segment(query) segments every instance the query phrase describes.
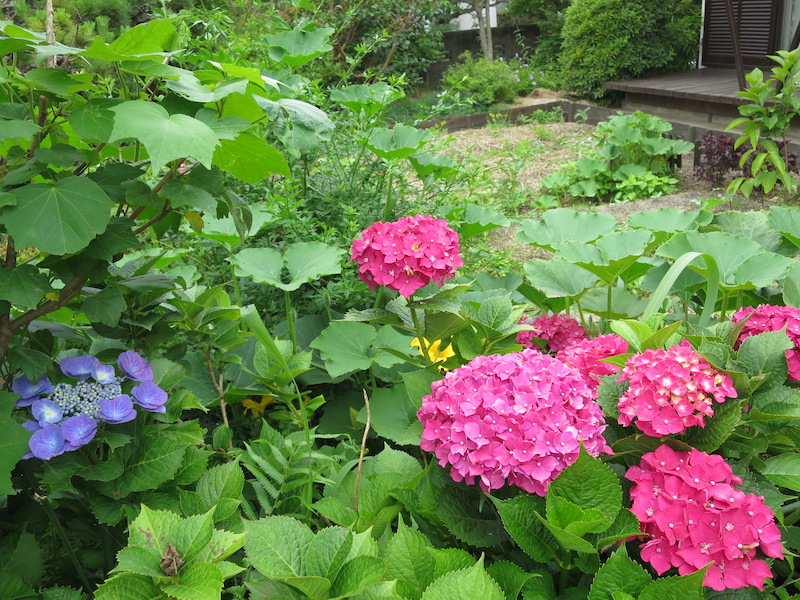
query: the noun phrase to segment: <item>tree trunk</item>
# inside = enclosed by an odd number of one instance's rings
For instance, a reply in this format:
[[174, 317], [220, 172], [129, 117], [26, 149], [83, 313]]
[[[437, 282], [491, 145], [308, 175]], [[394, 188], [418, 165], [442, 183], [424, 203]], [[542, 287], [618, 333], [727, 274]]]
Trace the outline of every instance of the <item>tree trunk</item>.
[[472, 0], [471, 4], [477, 18], [480, 41], [483, 55], [489, 60], [493, 60], [493, 48], [491, 26], [490, 4], [491, 0]]

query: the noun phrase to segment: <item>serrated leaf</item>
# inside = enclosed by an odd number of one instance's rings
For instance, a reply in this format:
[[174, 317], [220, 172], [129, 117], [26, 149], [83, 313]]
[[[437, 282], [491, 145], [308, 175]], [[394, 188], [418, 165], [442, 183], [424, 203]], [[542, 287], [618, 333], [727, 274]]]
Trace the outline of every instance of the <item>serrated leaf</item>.
[[185, 564], [178, 572], [178, 581], [174, 583], [165, 583], [161, 585], [161, 589], [172, 598], [179, 600], [220, 600], [223, 583], [223, 575], [218, 566], [209, 563], [199, 562]]
[[606, 515], [609, 520], [609, 524], [614, 520], [622, 505], [622, 489], [618, 478], [612, 469], [598, 459], [590, 456], [582, 446], [578, 459], [571, 465], [564, 469], [548, 488], [548, 493], [565, 499], [584, 509], [595, 509]]
[[197, 483], [196, 491], [209, 508], [215, 505], [221, 499], [239, 500], [244, 486], [244, 476], [238, 460], [216, 466], [206, 472]]
[[617, 549], [600, 568], [596, 574], [589, 592], [588, 600], [614, 600], [614, 593], [626, 593], [637, 596], [653, 579], [642, 566], [629, 558], [624, 545]]
[[523, 267], [527, 278], [535, 288], [542, 291], [549, 297], [553, 298], [578, 296], [595, 285], [600, 280], [596, 275], [563, 259], [555, 258], [550, 260], [534, 259], [524, 263]]
[[348, 529], [333, 526], [325, 528], [317, 532], [309, 546], [306, 558], [306, 575], [321, 577], [333, 581], [344, 563], [353, 544], [352, 534]]
[[0, 299], [9, 301], [12, 305], [22, 308], [35, 308], [44, 297], [44, 295], [52, 289], [47, 279], [34, 265], [26, 264], [21, 264], [12, 269], [0, 268]]
[[522, 589], [529, 580], [535, 578], [542, 576], [537, 573], [530, 573], [525, 571], [516, 564], [506, 561], [501, 560], [493, 562], [486, 570], [489, 574], [498, 584], [503, 591], [507, 600], [517, 600]]
[[314, 535], [308, 527], [295, 519], [283, 516], [274, 516], [258, 520], [245, 522], [246, 539], [245, 550], [254, 568], [267, 577], [282, 579], [303, 576], [305, 572], [305, 556], [309, 546], [313, 542]]
[[429, 540], [421, 533], [406, 526], [401, 519], [398, 524], [397, 532], [389, 541], [384, 554], [387, 564], [386, 571], [386, 577], [404, 582], [411, 593], [406, 595], [414, 599], [419, 598], [423, 591], [433, 580], [436, 567], [436, 560], [426, 551], [430, 544]]
[[771, 457], [767, 460], [761, 474], [777, 485], [783, 487], [800, 492], [800, 454], [788, 452]]
[[143, 504], [139, 514], [129, 525], [129, 545], [144, 548], [160, 561], [167, 551], [167, 545], [171, 540], [171, 531], [180, 519], [178, 515], [170, 511], [153, 510]]
[[422, 424], [415, 415], [419, 407], [414, 405], [406, 392], [405, 386], [400, 385], [389, 388], [381, 388], [375, 389], [370, 398], [372, 426], [380, 436], [393, 441], [401, 445], [419, 445], [422, 431]]
[[163, 572], [160, 568], [160, 558], [149, 550], [138, 546], [128, 546], [121, 549], [117, 555], [117, 565], [111, 572], [127, 572], [144, 576], [160, 578], [164, 576]]
[[467, 598], [479, 598], [483, 600], [505, 600], [505, 596], [498, 585], [487, 573], [483, 565], [483, 557], [472, 567], [465, 570], [447, 573], [432, 583], [421, 596], [421, 600], [461, 600]]
[[176, 440], [172, 436], [160, 435], [156, 437], [146, 437], [140, 444], [124, 446], [116, 451], [125, 464], [125, 468], [121, 476], [115, 480], [98, 486], [104, 494], [123, 499], [133, 492], [155, 489], [165, 482], [170, 480], [179, 469], [183, 456], [183, 446], [176, 445]]
[[88, 178], [70, 176], [53, 183], [32, 183], [13, 190], [17, 205], [5, 208], [3, 216], [9, 234], [13, 236], [18, 247], [35, 247], [47, 253], [59, 255], [74, 253], [86, 247], [96, 235], [104, 232], [109, 222], [113, 202], [99, 186]]
[[[757, 386], [762, 392], [780, 385], [785, 382], [788, 372], [786, 361], [785, 352], [793, 348], [793, 344], [784, 330], [772, 332], [766, 332], [745, 338], [740, 345], [738, 356], [739, 362], [745, 367], [747, 375], [751, 378], [751, 394]], [[752, 379], [760, 376], [760, 384], [756, 386], [752, 385]]]
[[107, 580], [97, 588], [93, 597], [97, 600], [163, 600], [164, 596], [163, 592], [154, 585], [151, 577], [126, 573], [122, 573]]
[[371, 556], [360, 555], [353, 558], [344, 564], [337, 575], [331, 588], [331, 595], [335, 597], [345, 597], [353, 595], [376, 583], [380, 582], [384, 577], [384, 573], [386, 566], [383, 559]]
[[500, 514], [503, 524], [510, 535], [523, 551], [535, 561], [545, 563], [553, 558], [558, 547], [558, 542], [542, 523], [538, 517], [538, 513], [545, 514], [545, 503], [544, 499], [531, 496], [519, 496], [508, 500], [492, 499]]
[[707, 419], [703, 428], [692, 427], [687, 430], [685, 441], [694, 448], [703, 452], [710, 453], [718, 449], [731, 435], [739, 423], [742, 413], [739, 402], [735, 399], [728, 399], [721, 404], [713, 403], [714, 416]]
[[214, 529], [213, 525], [214, 521], [214, 513], [213, 509], [204, 514], [192, 516], [183, 519], [173, 527], [171, 534], [172, 540], [179, 554], [187, 563], [192, 561], [204, 550], [211, 540]]
[[357, 322], [332, 322], [317, 338], [310, 343], [311, 347], [319, 350], [329, 375], [334, 378], [358, 370], [366, 370], [374, 363], [370, 347], [377, 337], [377, 333], [374, 327], [368, 324]]
[[702, 582], [707, 568], [704, 568], [694, 573], [680, 577], [675, 576], [671, 577], [660, 577], [645, 587], [639, 596], [637, 600], [702, 600], [704, 588]]
[[102, 323], [111, 327], [115, 326], [119, 321], [122, 315], [128, 308], [124, 295], [117, 289], [112, 287], [108, 287], [93, 294], [87, 296], [82, 304], [82, 308], [87, 318], [94, 323]]

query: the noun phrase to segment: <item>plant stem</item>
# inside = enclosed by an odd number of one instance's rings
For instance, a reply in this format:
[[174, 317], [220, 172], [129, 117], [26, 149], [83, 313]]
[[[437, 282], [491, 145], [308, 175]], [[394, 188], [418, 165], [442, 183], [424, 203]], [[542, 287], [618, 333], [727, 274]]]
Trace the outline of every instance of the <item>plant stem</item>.
[[288, 290], [284, 290], [285, 307], [287, 322], [287, 329], [292, 346], [293, 353], [297, 351], [296, 335], [296, 331], [294, 319], [294, 313], [291, 304], [290, 294]]
[[430, 362], [430, 358], [426, 341], [424, 336], [424, 332], [421, 324], [418, 318], [416, 310], [413, 306], [410, 306], [412, 301], [413, 295], [409, 297], [409, 308], [417, 339], [419, 343], [420, 351], [424, 360]]
[[235, 265], [231, 264], [230, 268], [231, 272], [231, 279], [236, 305], [242, 307], [241, 289], [240, 291], [239, 279], [235, 272]]
[[371, 413], [368, 395], [367, 396], [366, 390], [362, 390], [364, 397], [367, 418], [360, 448], [359, 458], [356, 473], [354, 485], [354, 491], [353, 506], [355, 511], [358, 511], [359, 486], [362, 472], [363, 462], [366, 450], [366, 444], [371, 424]]

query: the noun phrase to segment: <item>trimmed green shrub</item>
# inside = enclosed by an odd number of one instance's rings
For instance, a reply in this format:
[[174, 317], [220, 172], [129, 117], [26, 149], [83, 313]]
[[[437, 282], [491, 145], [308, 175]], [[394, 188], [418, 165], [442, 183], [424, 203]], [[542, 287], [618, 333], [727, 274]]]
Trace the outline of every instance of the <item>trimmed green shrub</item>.
[[574, 0], [565, 15], [561, 61], [566, 89], [579, 95], [595, 99], [602, 99], [607, 93], [601, 85], [608, 81], [683, 70], [690, 67], [696, 58], [700, 27], [700, 0], [664, 0], [658, 3], [647, 0]]
[[519, 76], [514, 68], [503, 60], [490, 61], [484, 57], [475, 58], [467, 51], [458, 57], [464, 62], [452, 66], [444, 73], [443, 78], [446, 82], [469, 97], [476, 107], [484, 109], [498, 103], [510, 103], [518, 96]]

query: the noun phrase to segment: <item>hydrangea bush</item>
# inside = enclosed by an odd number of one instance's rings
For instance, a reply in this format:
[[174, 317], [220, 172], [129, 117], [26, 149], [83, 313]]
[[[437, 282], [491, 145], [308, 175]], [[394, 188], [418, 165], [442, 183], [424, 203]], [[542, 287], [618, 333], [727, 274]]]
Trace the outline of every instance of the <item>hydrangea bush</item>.
[[534, 318], [524, 317], [519, 323], [533, 326], [530, 330], [520, 331], [515, 340], [525, 348], [540, 349], [531, 339], [538, 338], [546, 341], [546, 348], [549, 352], [556, 353], [565, 349], [573, 343], [586, 338], [586, 332], [576, 319], [562, 313], [540, 315]]
[[118, 424], [133, 420], [137, 414], [135, 406], [152, 413], [166, 413], [167, 393], [154, 382], [151, 364], [134, 351], [125, 351], [118, 356], [117, 365], [123, 375], [118, 375], [113, 366], [102, 364], [96, 357], [88, 355], [64, 358], [58, 363], [62, 374], [78, 381], [73, 383], [63, 382], [52, 384], [46, 375], [34, 383], [24, 375], [17, 377], [12, 384], [12, 390], [22, 396], [16, 402], [16, 407], [29, 407], [34, 420], [23, 422], [24, 427], [33, 433], [29, 441], [30, 451], [25, 456], [48, 460], [65, 452], [77, 450], [94, 439], [99, 423]]
[[764, 332], [772, 332], [785, 330], [794, 347], [786, 351], [786, 356], [790, 379], [800, 382], [800, 309], [790, 306], [759, 305], [758, 307], [746, 307], [735, 312], [732, 317], [733, 323], [745, 322], [735, 345], [738, 349], [744, 339]]

